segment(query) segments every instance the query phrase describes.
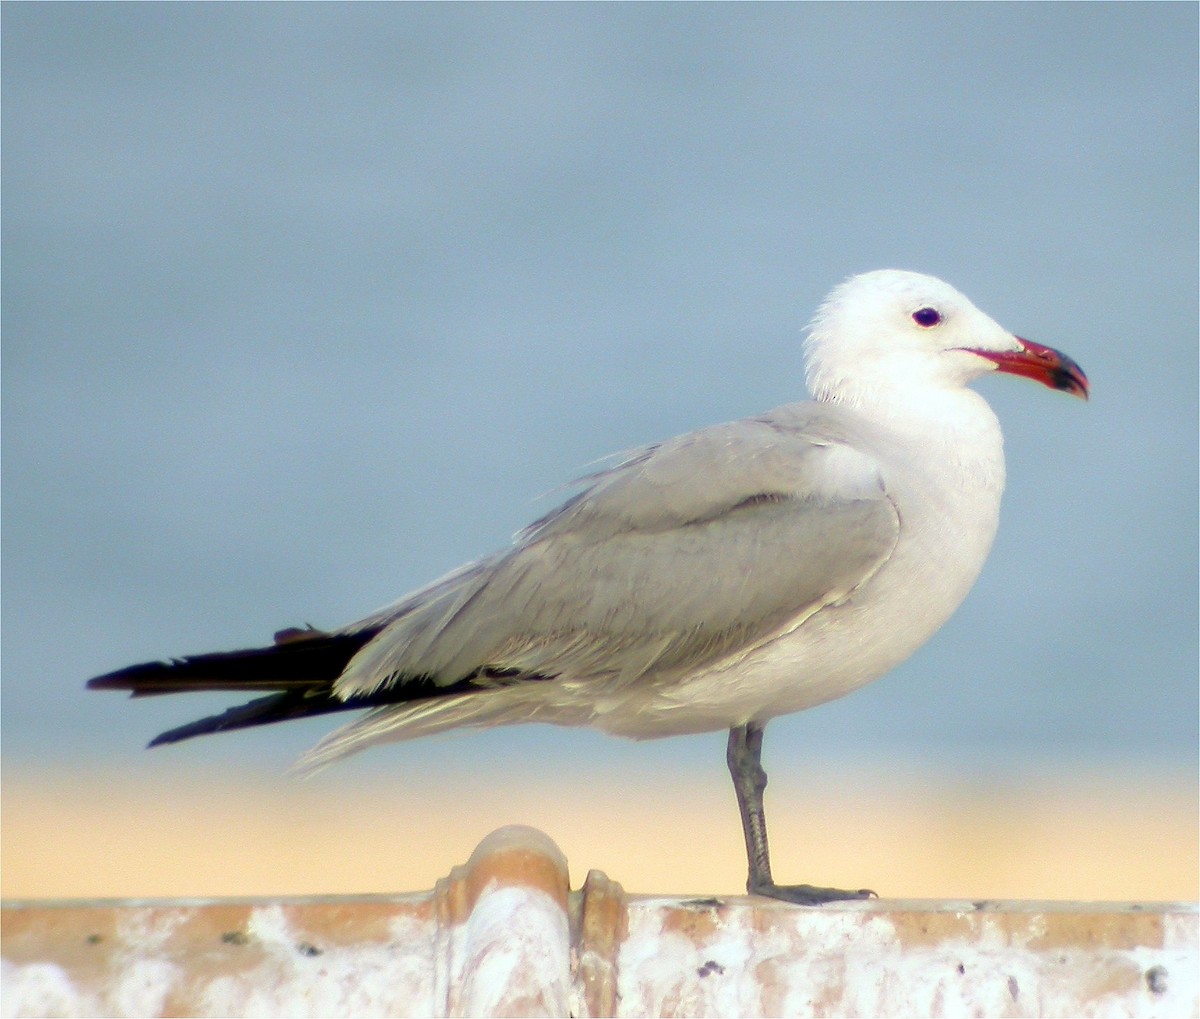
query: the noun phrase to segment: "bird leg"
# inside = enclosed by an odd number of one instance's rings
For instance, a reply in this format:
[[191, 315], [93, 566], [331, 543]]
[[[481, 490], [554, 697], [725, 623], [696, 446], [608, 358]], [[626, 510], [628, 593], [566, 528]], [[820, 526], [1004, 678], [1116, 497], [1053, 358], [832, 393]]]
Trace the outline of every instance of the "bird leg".
[[876, 894], [868, 890], [853, 891], [802, 885], [778, 885], [772, 880], [763, 799], [767, 776], [761, 764], [761, 751], [765, 724], [752, 722], [730, 729], [727, 751], [727, 761], [737, 797], [746, 844], [749, 868], [746, 890], [753, 895], [761, 895], [803, 905], [817, 905], [831, 901], [872, 898]]

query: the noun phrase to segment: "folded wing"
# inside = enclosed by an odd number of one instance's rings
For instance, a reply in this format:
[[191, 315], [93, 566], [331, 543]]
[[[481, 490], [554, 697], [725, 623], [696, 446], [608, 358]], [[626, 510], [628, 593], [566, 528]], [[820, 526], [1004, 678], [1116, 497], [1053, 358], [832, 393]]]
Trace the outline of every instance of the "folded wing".
[[[784, 408], [763, 417], [704, 429], [638, 452], [615, 467], [589, 477], [578, 494], [521, 533], [511, 547], [459, 570], [359, 622], [332, 633], [284, 630], [270, 647], [148, 663], [97, 678], [88, 685], [142, 695], [193, 690], [249, 690], [271, 694], [164, 734], [155, 743], [328, 712], [374, 707], [378, 709], [330, 741], [346, 753], [384, 728], [391, 738], [454, 726], [512, 721], [488, 692], [530, 684], [612, 689], [686, 674], [766, 641], [857, 590], [887, 561], [899, 536], [900, 520], [875, 460], [848, 436], [834, 432], [814, 404]], [[556, 721], [548, 706], [542, 720]]]
[[809, 416], [778, 414], [697, 431], [640, 452], [616, 467], [589, 478], [586, 489], [521, 534], [512, 548], [463, 570], [363, 622], [380, 632], [354, 657], [334, 688], [339, 696], [359, 698], [402, 685], [416, 674], [446, 686], [486, 670], [502, 680], [604, 677], [611, 682], [634, 683], [653, 672], [689, 670], [766, 639], [823, 606], [840, 601], [872, 575], [891, 553], [899, 534], [899, 519], [874, 460], [840, 437], [825, 434]]

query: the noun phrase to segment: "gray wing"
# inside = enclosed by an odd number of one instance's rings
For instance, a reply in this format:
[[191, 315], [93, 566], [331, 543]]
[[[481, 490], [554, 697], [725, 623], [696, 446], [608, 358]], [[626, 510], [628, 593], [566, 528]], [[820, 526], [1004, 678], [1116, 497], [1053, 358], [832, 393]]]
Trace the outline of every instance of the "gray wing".
[[358, 625], [388, 625], [360, 651], [336, 685], [338, 696], [363, 695], [417, 676], [445, 686], [470, 676], [586, 678], [600, 676], [627, 683], [653, 672], [694, 668], [765, 640], [822, 607], [843, 600], [888, 560], [901, 526], [875, 460], [820, 421], [820, 416], [786, 408], [772, 415], [700, 430], [639, 452], [615, 468], [589, 477], [582, 492], [520, 534], [511, 548], [462, 569]]

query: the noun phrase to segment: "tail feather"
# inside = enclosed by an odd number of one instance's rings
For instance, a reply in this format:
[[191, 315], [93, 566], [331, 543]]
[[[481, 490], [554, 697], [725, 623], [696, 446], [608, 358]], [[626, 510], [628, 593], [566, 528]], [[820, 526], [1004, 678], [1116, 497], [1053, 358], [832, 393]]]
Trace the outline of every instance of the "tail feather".
[[201, 691], [278, 691], [158, 735], [148, 746], [157, 746], [207, 734], [369, 706], [356, 699], [344, 700], [333, 693], [334, 684], [355, 654], [380, 631], [376, 629], [352, 634], [330, 633], [310, 629], [281, 631], [272, 646], [229, 652], [213, 653], [139, 664], [91, 679], [87, 684], [88, 689], [127, 690], [134, 697]]

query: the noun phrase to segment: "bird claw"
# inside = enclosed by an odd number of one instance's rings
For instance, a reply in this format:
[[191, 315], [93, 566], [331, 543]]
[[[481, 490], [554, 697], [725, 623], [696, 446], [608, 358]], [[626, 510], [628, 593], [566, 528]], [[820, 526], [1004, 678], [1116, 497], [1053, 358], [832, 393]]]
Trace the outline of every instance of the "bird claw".
[[780, 885], [773, 882], [763, 882], [747, 886], [750, 894], [773, 898], [795, 904], [813, 906], [839, 901], [877, 899], [877, 893], [870, 889], [846, 890], [806, 885]]

